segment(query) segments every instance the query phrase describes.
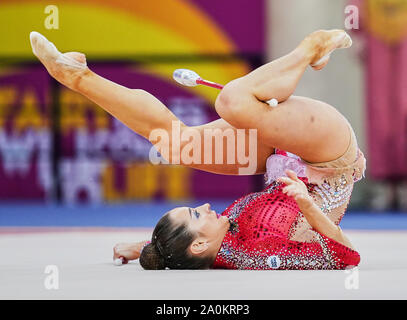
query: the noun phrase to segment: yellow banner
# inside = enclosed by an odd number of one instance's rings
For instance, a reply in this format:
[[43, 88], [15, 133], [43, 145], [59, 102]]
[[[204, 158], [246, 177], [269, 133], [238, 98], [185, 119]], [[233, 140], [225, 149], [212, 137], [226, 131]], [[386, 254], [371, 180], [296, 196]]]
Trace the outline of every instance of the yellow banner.
[[407, 35], [407, 0], [367, 0], [365, 8], [367, 29], [378, 38], [389, 44], [394, 45], [403, 42]]

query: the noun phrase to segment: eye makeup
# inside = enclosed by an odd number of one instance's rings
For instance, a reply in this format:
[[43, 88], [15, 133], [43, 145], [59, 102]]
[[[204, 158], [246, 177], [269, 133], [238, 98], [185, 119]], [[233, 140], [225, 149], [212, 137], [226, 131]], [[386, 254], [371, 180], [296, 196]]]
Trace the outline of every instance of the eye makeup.
[[194, 215], [198, 220], [200, 216], [200, 214], [196, 209], [188, 208], [189, 212], [189, 213], [192, 219], [192, 214], [194, 214]]

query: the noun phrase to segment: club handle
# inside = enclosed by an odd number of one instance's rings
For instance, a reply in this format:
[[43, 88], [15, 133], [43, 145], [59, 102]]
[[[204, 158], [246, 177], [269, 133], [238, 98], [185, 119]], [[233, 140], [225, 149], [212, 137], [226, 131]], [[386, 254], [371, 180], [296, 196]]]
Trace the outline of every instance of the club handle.
[[196, 83], [199, 84], [211, 87], [222, 90], [224, 86], [207, 80], [202, 79], [198, 79], [197, 78]]

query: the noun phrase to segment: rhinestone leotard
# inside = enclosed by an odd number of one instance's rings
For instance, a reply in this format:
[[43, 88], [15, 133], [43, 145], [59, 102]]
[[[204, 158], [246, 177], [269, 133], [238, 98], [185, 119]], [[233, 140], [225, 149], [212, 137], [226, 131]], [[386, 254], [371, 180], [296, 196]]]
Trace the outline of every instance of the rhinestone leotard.
[[[323, 235], [312, 229], [299, 209], [294, 199], [286, 195], [282, 191], [283, 186], [274, 180], [268, 169], [267, 186], [263, 191], [249, 194], [238, 199], [221, 214], [227, 216], [232, 226], [225, 236], [213, 266], [213, 268], [248, 269], [343, 269], [360, 264], [360, 256], [357, 252]], [[325, 181], [320, 184], [309, 183], [304, 166], [300, 166], [294, 160], [299, 160], [296, 156], [277, 150], [276, 155], [285, 158], [273, 157], [281, 166], [274, 171], [275, 177], [284, 175], [284, 169], [288, 168], [296, 171], [297, 175], [307, 186], [309, 193], [322, 210], [334, 223], [339, 224], [350, 198], [353, 186], [353, 181], [349, 182], [344, 175], [336, 177], [335, 184], [330, 181]], [[354, 181], [360, 180], [360, 174], [354, 174]]]
[[[297, 217], [299, 210], [295, 200], [282, 192], [282, 184], [273, 181], [267, 188], [260, 192], [249, 194], [237, 200], [221, 214], [228, 217], [231, 222], [231, 227], [225, 236], [215, 261], [213, 268], [246, 269], [343, 269], [349, 266], [355, 266], [359, 264], [360, 258], [359, 254], [355, 251], [313, 230], [309, 230], [316, 235], [311, 242], [304, 242], [289, 240], [289, 234], [290, 230]], [[313, 186], [307, 183], [308, 189], [312, 190]], [[306, 183], [306, 178], [299, 178]]]

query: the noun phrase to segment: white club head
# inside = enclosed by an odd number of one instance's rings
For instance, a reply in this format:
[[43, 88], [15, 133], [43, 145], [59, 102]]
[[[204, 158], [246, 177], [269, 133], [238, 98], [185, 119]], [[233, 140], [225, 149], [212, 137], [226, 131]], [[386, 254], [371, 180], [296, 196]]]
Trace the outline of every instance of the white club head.
[[200, 77], [197, 73], [191, 70], [185, 69], [177, 69], [173, 72], [173, 76], [174, 80], [181, 84], [185, 86], [195, 86], [197, 85], [196, 81], [201, 78]]
[[273, 99], [271, 99], [265, 102], [271, 107], [277, 107], [278, 105], [278, 99], [277, 101], [274, 97]]
[[123, 263], [122, 259], [118, 258], [114, 260], [114, 264], [117, 266], [121, 266]]

